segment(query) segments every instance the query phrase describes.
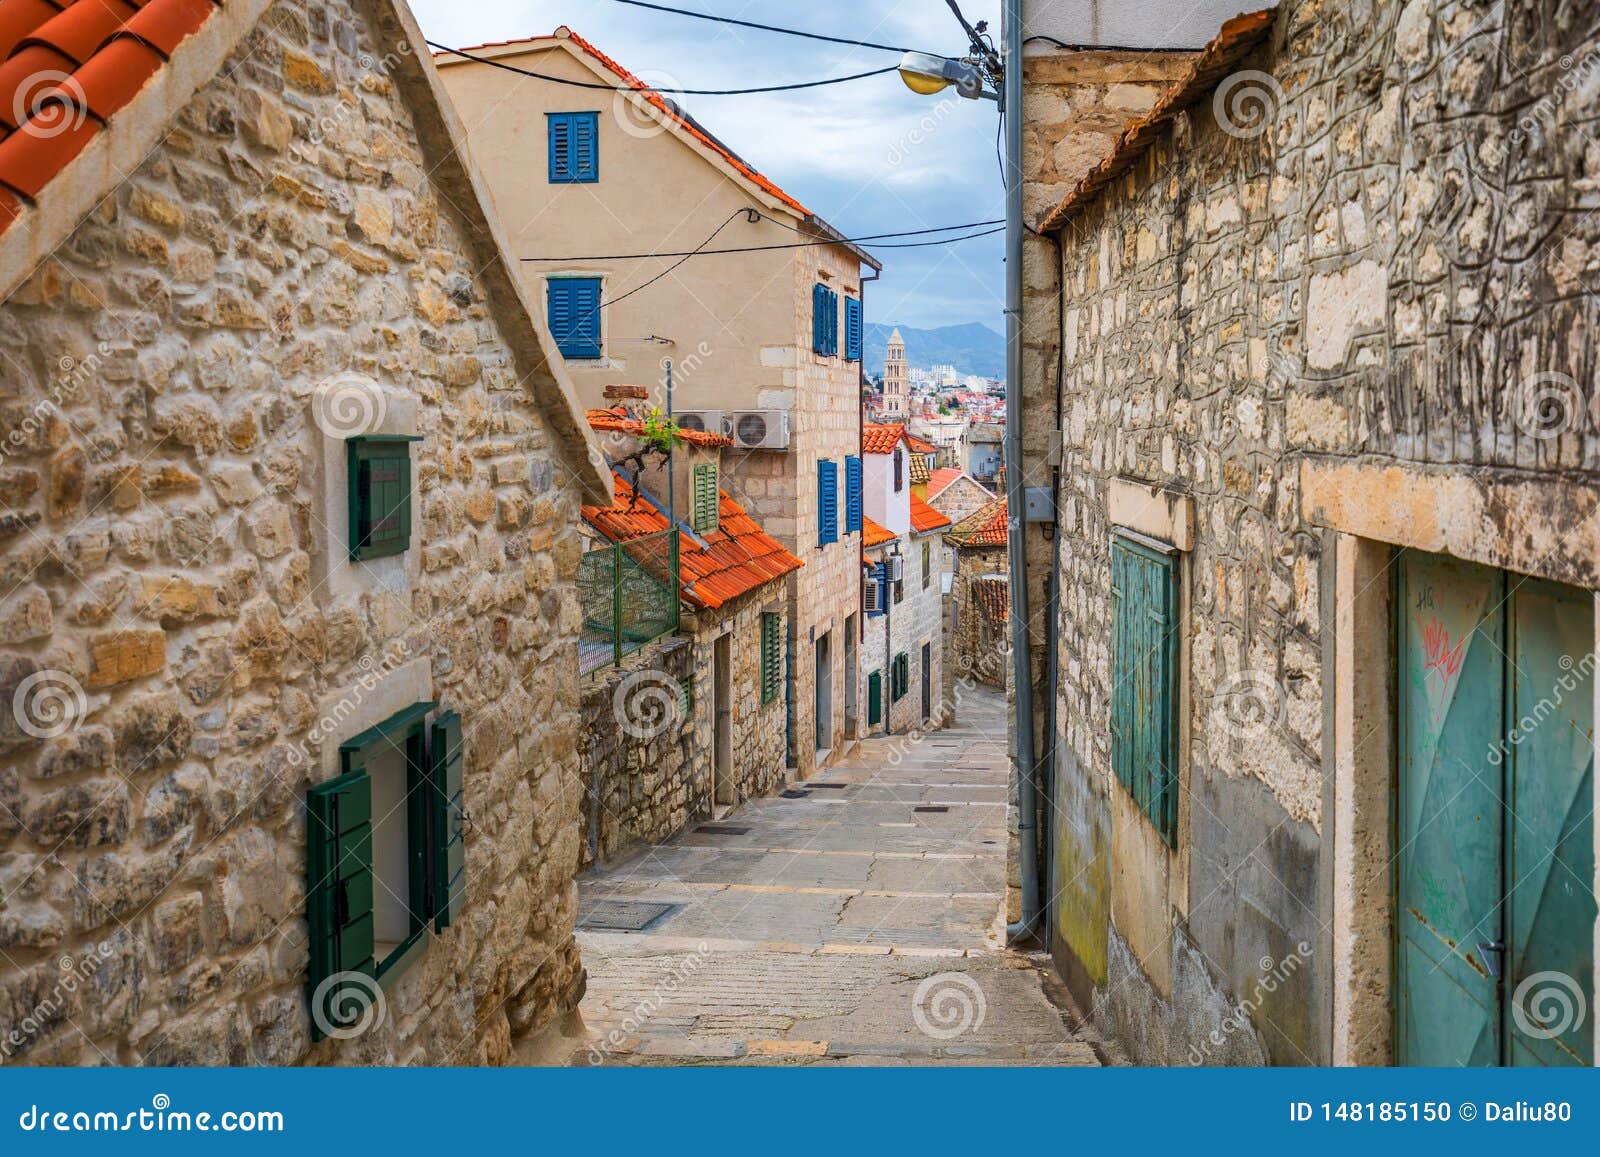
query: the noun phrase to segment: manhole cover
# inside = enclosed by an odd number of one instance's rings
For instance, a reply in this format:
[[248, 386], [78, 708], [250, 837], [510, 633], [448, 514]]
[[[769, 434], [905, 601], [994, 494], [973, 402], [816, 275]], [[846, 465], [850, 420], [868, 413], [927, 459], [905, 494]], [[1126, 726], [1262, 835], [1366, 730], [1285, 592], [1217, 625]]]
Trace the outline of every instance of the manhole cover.
[[808, 798], [811, 792], [803, 790], [787, 789], [780, 793], [781, 798], [792, 799]]
[[578, 924], [580, 929], [643, 932], [681, 909], [682, 904], [639, 901], [599, 900], [591, 903], [581, 915]]
[[949, 806], [919, 806], [914, 808], [914, 811], [918, 813], [949, 813]]
[[748, 827], [728, 825], [707, 824], [698, 826], [695, 830], [696, 834], [702, 834], [718, 836], [737, 836], [747, 834], [752, 830]]

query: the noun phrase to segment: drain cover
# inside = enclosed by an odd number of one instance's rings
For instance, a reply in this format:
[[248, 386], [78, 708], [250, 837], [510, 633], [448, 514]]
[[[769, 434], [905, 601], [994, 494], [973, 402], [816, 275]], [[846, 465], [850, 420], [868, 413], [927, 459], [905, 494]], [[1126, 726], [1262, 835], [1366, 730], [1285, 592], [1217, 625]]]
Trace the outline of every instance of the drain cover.
[[719, 836], [736, 836], [748, 834], [751, 830], [750, 828], [730, 825], [705, 824], [699, 826], [694, 830], [698, 834], [703, 834]]
[[810, 791], [792, 789], [787, 789], [780, 793], [781, 798], [794, 799], [808, 798], [810, 795]]
[[919, 806], [914, 808], [914, 811], [918, 813], [949, 813], [949, 806]]
[[600, 900], [591, 903], [579, 919], [578, 926], [583, 929], [643, 932], [682, 908], [682, 904], [640, 901]]
[[844, 790], [854, 785], [842, 783], [812, 783], [807, 786], [809, 790], [821, 789]]

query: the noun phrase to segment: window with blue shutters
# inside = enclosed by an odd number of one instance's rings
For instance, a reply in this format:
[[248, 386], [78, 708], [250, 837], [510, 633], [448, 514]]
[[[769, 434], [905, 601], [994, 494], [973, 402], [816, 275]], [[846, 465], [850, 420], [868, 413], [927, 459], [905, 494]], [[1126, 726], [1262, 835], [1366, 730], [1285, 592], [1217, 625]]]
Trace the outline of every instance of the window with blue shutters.
[[837, 463], [829, 460], [820, 460], [818, 464], [818, 545], [826, 545], [838, 541], [838, 518]]
[[598, 359], [602, 354], [601, 331], [601, 279], [585, 277], [549, 278], [547, 285], [548, 319], [551, 332], [563, 357], [571, 359]]
[[862, 357], [863, 337], [863, 302], [858, 298], [845, 298], [845, 359], [849, 361], [860, 361]]
[[813, 289], [813, 351], [821, 356], [834, 356], [838, 354], [839, 326], [837, 293], [819, 282]]
[[1177, 628], [1178, 556], [1175, 550], [1118, 535], [1111, 540], [1111, 568], [1113, 615], [1113, 685], [1111, 723], [1111, 751], [1114, 774], [1170, 846], [1177, 846], [1177, 739], [1176, 714], [1180, 642]]
[[862, 460], [856, 456], [850, 456], [845, 459], [846, 471], [846, 501], [845, 534], [859, 533], [862, 528]]
[[593, 112], [547, 113], [549, 176], [550, 183], [594, 183], [598, 181], [598, 112]]

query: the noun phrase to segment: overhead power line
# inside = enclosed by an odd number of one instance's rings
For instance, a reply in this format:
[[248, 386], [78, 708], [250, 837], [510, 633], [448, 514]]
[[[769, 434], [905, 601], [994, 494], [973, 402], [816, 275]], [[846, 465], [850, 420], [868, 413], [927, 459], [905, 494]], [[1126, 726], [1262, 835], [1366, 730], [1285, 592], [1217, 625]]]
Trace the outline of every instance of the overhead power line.
[[619, 92], [657, 92], [675, 95], [706, 96], [744, 95], [809, 89], [861, 80], [897, 71], [897, 65], [848, 75], [820, 80], [777, 85], [732, 89], [692, 89], [643, 87], [635, 88], [625, 83], [614, 84], [580, 81], [530, 70], [428, 40], [427, 44], [436, 50], [523, 76], [575, 88]]
[[640, 0], [617, 0], [617, 2], [640, 8], [718, 23], [831, 43], [903, 54], [914, 50], [901, 46], [883, 44], [833, 36], [682, 9]]
[[[949, 244], [991, 235], [1003, 230], [986, 226], [1003, 226], [1003, 221], [994, 220], [917, 230], [804, 242], [712, 249], [704, 248], [733, 218], [729, 217], [699, 247], [686, 251], [601, 255], [546, 257], [522, 257], [521, 261], [543, 263], [580, 263], [594, 261], [635, 260], [678, 258], [687, 259], [693, 256], [750, 253], [844, 244], [875, 242], [874, 248], [883, 249], [913, 248]], [[884, 240], [907, 237], [923, 237], [935, 233], [945, 233], [977, 228], [984, 231], [957, 236], [912, 242]], [[734, 216], [747, 210], [740, 209]]]

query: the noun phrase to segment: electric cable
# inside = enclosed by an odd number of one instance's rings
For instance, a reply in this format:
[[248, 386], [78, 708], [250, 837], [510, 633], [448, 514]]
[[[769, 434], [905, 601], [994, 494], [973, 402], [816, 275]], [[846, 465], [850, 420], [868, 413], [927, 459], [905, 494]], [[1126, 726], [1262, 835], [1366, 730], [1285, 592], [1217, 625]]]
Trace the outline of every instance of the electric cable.
[[[641, 260], [656, 258], [685, 258], [701, 255], [731, 254], [791, 249], [840, 244], [854, 244], [906, 237], [923, 237], [933, 233], [942, 233], [968, 229], [982, 229], [989, 226], [1003, 226], [1004, 221], [992, 220], [909, 231], [903, 231], [817, 241], [708, 250], [703, 247], [714, 238], [715, 233], [695, 249], [686, 251], [601, 255], [546, 257], [523, 257], [518, 260], [529, 262], [581, 263], [590, 261]], [[987, 235], [1001, 230], [990, 230], [954, 238], [945, 238], [915, 243], [885, 243], [873, 246], [877, 248], [906, 248], [949, 243]], [[758, 210], [739, 209], [733, 214], [752, 212], [769, 221], [774, 220]], [[775, 221], [774, 223], [798, 232], [794, 227]], [[717, 233], [730, 222], [726, 221], [717, 229]]]
[[843, 45], [900, 53], [915, 51], [904, 47], [850, 39], [715, 15], [708, 13], [686, 10], [640, 0], [617, 0], [617, 2], [636, 7], [702, 20]]

